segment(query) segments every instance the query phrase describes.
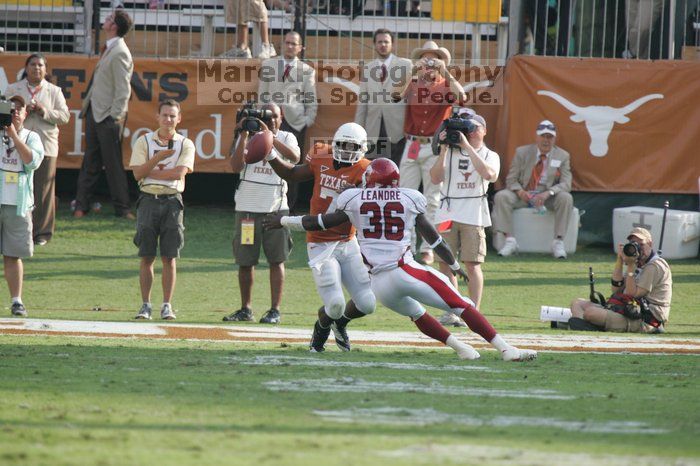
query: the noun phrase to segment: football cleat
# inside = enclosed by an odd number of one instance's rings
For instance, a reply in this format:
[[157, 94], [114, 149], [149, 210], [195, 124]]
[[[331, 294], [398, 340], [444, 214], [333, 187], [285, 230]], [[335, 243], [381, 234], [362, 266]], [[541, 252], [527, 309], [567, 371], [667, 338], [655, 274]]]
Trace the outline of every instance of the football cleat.
[[325, 351], [325, 343], [330, 335], [331, 329], [330, 327], [326, 328], [321, 327], [320, 322], [317, 320], [314, 327], [309, 347], [310, 352], [314, 352], [319, 353]]
[[538, 355], [536, 351], [528, 349], [520, 349], [515, 347], [511, 347], [505, 350], [502, 350], [502, 357], [504, 361], [518, 362], [522, 362], [529, 361], [536, 359]]
[[340, 350], [345, 352], [350, 351], [351, 347], [349, 338], [346, 330], [347, 324], [342, 324], [336, 321], [331, 324], [331, 329], [334, 335], [335, 340], [336, 344]]

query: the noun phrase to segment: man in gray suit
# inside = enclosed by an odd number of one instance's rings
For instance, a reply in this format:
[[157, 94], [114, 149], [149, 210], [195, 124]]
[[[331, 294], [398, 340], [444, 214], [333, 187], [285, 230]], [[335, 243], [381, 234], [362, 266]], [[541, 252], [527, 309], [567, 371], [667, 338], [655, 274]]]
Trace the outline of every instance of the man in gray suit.
[[393, 43], [393, 33], [387, 29], [377, 29], [374, 34], [374, 45], [377, 58], [361, 68], [359, 101], [356, 108], [355, 122], [365, 128], [368, 134], [368, 139], [375, 144], [373, 149], [366, 156], [371, 159], [379, 157], [391, 158], [398, 166], [403, 150], [405, 141], [403, 131], [405, 112], [405, 101], [394, 102], [390, 95], [394, 86], [405, 79], [411, 73], [412, 63], [409, 59], [397, 57], [392, 53]]
[[85, 122], [86, 149], [78, 180], [74, 218], [82, 218], [89, 210], [90, 202], [101, 170], [104, 165], [111, 196], [117, 216], [132, 219], [136, 219], [130, 209], [127, 179], [123, 163], [121, 147], [121, 132], [126, 119], [128, 102], [131, 91], [130, 82], [133, 70], [133, 61], [129, 50], [123, 38], [132, 26], [133, 22], [124, 10], [118, 9], [106, 18], [102, 27], [107, 39], [85, 95], [81, 115]]
[[[317, 115], [316, 77], [314, 68], [299, 59], [303, 47], [301, 35], [293, 30], [284, 35], [283, 56], [266, 60], [261, 65], [258, 93], [260, 103], [276, 103], [282, 110], [283, 119], [280, 129], [292, 133], [297, 138], [303, 161], [306, 128], [313, 124]], [[289, 182], [287, 196], [290, 211], [294, 212], [298, 190], [297, 182]]]
[[570, 193], [572, 178], [569, 153], [555, 145], [556, 139], [556, 127], [550, 120], [544, 120], [537, 127], [535, 144], [518, 147], [506, 179], [506, 188], [496, 193], [494, 200], [494, 222], [495, 230], [505, 235], [505, 243], [498, 253], [502, 256], [508, 256], [516, 252], [518, 248], [516, 239], [513, 235], [513, 209], [529, 206], [535, 208], [553, 210], [555, 217], [555, 230], [552, 245], [552, 253], [555, 258], [566, 258], [563, 240], [566, 234], [573, 208], [573, 199]]

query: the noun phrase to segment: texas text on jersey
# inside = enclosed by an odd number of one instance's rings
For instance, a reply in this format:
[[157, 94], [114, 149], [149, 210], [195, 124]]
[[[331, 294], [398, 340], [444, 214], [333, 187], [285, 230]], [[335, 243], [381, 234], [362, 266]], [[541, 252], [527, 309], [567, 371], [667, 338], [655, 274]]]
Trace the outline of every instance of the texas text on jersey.
[[[332, 203], [347, 186], [356, 186], [361, 182], [363, 174], [370, 162], [364, 158], [353, 164], [340, 163], [332, 158], [332, 148], [326, 144], [315, 144], [311, 151], [306, 156], [306, 162], [314, 174], [314, 185], [312, 198], [310, 204], [310, 214], [315, 215], [329, 213], [328, 210]], [[346, 241], [353, 237], [355, 231], [350, 222], [327, 230], [307, 232], [307, 242], [313, 243], [339, 241]]]

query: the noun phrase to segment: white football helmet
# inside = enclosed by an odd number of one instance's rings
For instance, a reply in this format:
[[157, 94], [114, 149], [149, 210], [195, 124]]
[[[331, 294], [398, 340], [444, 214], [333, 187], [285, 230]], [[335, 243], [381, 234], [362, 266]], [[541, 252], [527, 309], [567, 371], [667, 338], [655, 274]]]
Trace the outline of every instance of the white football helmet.
[[333, 145], [332, 149], [333, 159], [339, 162], [352, 164], [356, 163], [363, 158], [368, 149], [367, 134], [365, 129], [358, 124], [352, 122], [341, 125], [336, 132], [333, 139]]

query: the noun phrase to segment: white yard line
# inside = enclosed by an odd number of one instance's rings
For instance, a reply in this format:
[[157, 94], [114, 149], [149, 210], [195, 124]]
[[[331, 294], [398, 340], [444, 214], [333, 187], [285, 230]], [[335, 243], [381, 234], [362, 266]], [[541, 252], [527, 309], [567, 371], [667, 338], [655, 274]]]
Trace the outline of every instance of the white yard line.
[[552, 428], [583, 433], [643, 434], [648, 435], [667, 433], [669, 430], [654, 428], [643, 422], [629, 421], [573, 421], [557, 418], [529, 416], [475, 416], [437, 411], [431, 408], [381, 407], [377, 408], [354, 408], [328, 411], [320, 410], [312, 411], [317, 415], [327, 420], [344, 423], [407, 425], [421, 426], [448, 423], [472, 426], [483, 426], [506, 427], [518, 426]]
[[266, 388], [272, 391], [316, 392], [337, 393], [386, 393], [390, 392], [397, 393], [423, 393], [435, 395], [480, 396], [503, 398], [561, 400], [573, 400], [576, 396], [563, 394], [554, 390], [544, 389], [534, 389], [510, 390], [491, 388], [476, 388], [460, 386], [450, 386], [437, 383], [424, 384], [400, 382], [373, 382], [358, 378], [348, 377], [336, 378], [288, 380], [275, 380], [262, 383]]
[[333, 367], [354, 368], [376, 368], [402, 370], [435, 371], [473, 371], [494, 373], [502, 371], [488, 367], [463, 365], [464, 366], [450, 365], [432, 365], [416, 363], [399, 363], [356, 361], [343, 361], [331, 360], [308, 357], [301, 357], [277, 355], [271, 356], [258, 355], [260, 356], [250, 357], [227, 356], [222, 358], [225, 361], [239, 364], [248, 365], [289, 366]]
[[407, 458], [427, 465], [442, 464], [463, 464], [466, 458], [470, 464], [487, 464], [491, 466], [525, 466], [548, 465], [585, 466], [657, 466], [661, 465], [678, 466], [700, 466], [700, 461], [695, 458], [675, 458], [652, 456], [645, 456], [643, 451], [633, 456], [624, 455], [602, 454], [569, 453], [545, 451], [531, 449], [504, 447], [496, 447], [473, 444], [421, 444], [395, 450], [377, 452], [382, 456], [386, 456], [387, 460]]
[[[290, 343], [307, 343], [311, 334], [311, 328], [293, 328], [282, 326], [248, 325], [207, 325], [167, 323], [76, 321], [45, 319], [0, 319], [0, 334], [43, 335], [64, 335], [84, 337], [100, 337], [111, 338], [124, 336], [139, 338], [181, 339], [211, 341]], [[638, 336], [623, 336], [598, 333], [581, 335], [563, 332], [555, 334], [507, 334], [507, 339], [515, 345], [544, 351], [559, 352], [664, 353], [700, 354], [700, 338], [685, 338]], [[445, 348], [441, 344], [417, 332], [358, 331], [350, 329], [348, 333], [355, 347], [376, 346], [403, 348], [430, 347], [435, 348]], [[460, 332], [455, 334], [458, 338], [480, 349], [492, 349], [478, 334]]]

